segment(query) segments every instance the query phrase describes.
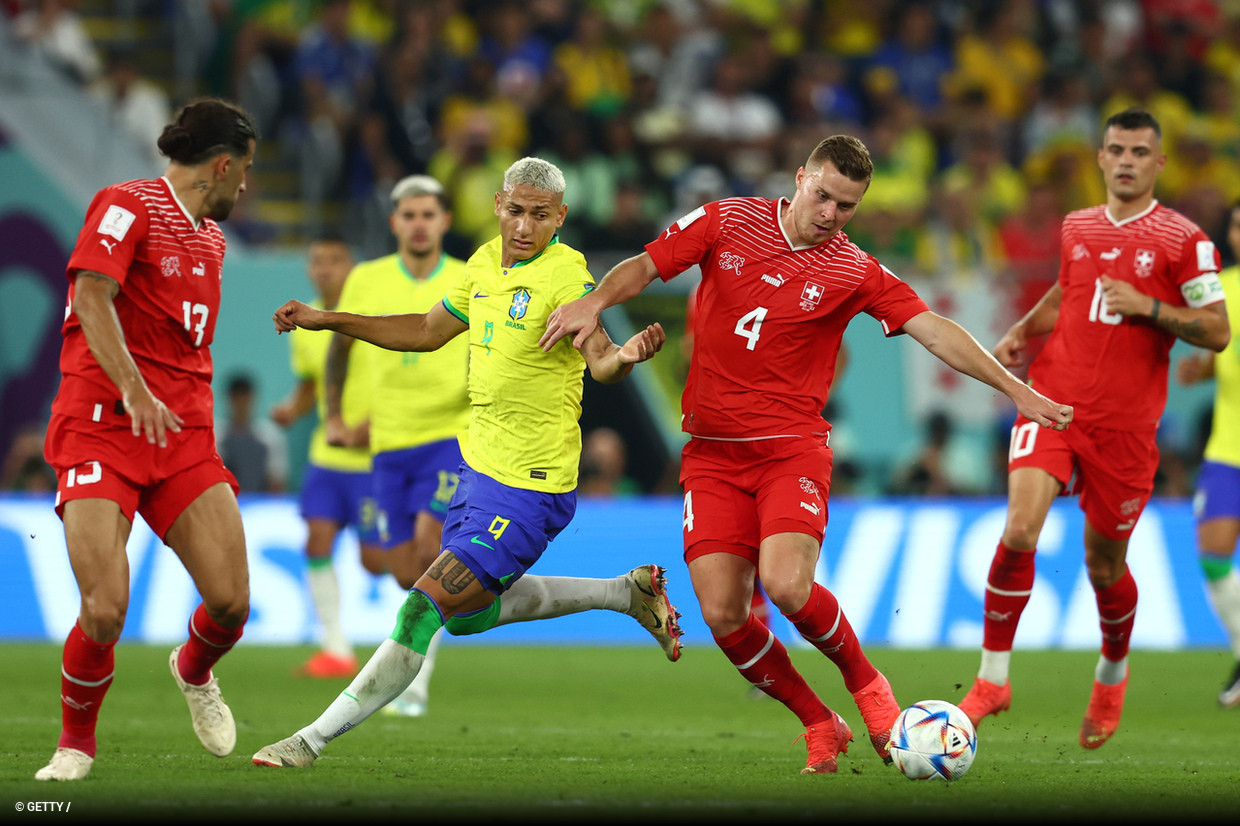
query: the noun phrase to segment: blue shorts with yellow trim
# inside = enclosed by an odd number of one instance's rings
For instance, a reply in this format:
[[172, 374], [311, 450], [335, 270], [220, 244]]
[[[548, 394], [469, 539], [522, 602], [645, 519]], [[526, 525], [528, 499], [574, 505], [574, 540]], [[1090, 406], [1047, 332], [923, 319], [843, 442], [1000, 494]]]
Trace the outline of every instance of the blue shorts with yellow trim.
[[477, 472], [462, 461], [459, 472], [459, 482], [444, 524], [443, 547], [458, 557], [490, 592], [501, 594], [539, 559], [549, 543], [567, 526], [574, 516], [577, 500], [576, 491], [558, 494], [545, 493], [507, 486], [484, 474]]

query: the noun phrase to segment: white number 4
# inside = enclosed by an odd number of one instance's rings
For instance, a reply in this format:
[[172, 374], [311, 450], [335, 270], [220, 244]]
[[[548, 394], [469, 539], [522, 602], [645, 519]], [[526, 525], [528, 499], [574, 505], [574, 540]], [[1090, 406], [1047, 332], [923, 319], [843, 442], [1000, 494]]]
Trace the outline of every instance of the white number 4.
[[760, 334], [760, 329], [768, 311], [766, 307], [757, 307], [739, 319], [734, 329], [735, 334], [748, 340], [746, 346], [748, 350], [754, 350]]

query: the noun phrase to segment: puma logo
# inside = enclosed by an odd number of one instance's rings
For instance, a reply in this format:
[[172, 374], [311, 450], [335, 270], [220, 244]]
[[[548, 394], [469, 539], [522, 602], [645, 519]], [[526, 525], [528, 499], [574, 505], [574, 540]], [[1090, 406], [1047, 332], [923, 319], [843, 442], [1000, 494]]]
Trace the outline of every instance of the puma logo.
[[105, 239], [100, 239], [99, 242], [102, 245], [107, 249], [108, 253], [111, 254], [117, 242], [109, 242]]

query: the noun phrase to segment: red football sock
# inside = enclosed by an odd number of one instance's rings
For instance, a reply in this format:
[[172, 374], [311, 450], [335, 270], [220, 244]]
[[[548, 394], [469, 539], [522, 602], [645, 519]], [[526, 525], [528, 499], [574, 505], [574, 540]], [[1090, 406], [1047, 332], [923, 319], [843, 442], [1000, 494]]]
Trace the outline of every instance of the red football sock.
[[863, 688], [876, 677], [878, 672], [865, 655], [858, 639], [834, 595], [818, 583], [813, 584], [809, 600], [798, 612], [787, 616], [803, 637], [828, 657], [840, 670], [848, 692], [854, 692]]
[[748, 681], [789, 708], [807, 728], [832, 719], [830, 711], [793, 666], [786, 649], [767, 627], [750, 614], [746, 624], [736, 631], [724, 637], [715, 637], [715, 643]]
[[1130, 571], [1127, 567], [1120, 579], [1107, 588], [1095, 591], [1102, 635], [1101, 654], [1108, 660], [1119, 661], [1128, 655], [1138, 598], [1138, 588]]
[[1012, 550], [1000, 541], [993, 557], [987, 580], [984, 603], [983, 648], [990, 651], [1010, 651], [1021, 615], [1030, 598], [1035, 578], [1035, 552]]
[[92, 757], [96, 754], [96, 727], [100, 706], [112, 681], [114, 672], [114, 642], [101, 644], [88, 637], [76, 622], [65, 642], [62, 659], [61, 703], [62, 707], [62, 731], [58, 747], [76, 749]]
[[225, 655], [242, 636], [244, 623], [235, 628], [230, 629], [220, 626], [209, 617], [204, 605], [200, 604], [191, 617], [189, 624], [189, 638], [180, 651], [177, 663], [181, 678], [191, 685], [202, 685], [209, 682], [211, 667]]

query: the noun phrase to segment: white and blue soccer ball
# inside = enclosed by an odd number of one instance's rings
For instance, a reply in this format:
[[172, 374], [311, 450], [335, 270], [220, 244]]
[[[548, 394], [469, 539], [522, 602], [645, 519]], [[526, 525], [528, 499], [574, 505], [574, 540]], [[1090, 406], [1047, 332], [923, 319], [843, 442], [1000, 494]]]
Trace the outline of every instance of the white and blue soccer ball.
[[892, 727], [889, 746], [893, 762], [906, 777], [916, 780], [934, 779], [953, 781], [963, 776], [973, 763], [977, 746], [976, 731], [967, 715], [955, 705], [942, 700], [922, 700], [902, 710]]

